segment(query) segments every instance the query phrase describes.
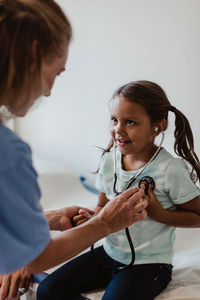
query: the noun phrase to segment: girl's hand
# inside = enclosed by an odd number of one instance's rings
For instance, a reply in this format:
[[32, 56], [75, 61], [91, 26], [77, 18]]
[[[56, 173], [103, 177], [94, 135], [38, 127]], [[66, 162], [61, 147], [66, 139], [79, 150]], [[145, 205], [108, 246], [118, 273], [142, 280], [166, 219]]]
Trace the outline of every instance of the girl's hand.
[[148, 206], [146, 210], [147, 210], [147, 214], [148, 216], [156, 221], [159, 217], [160, 220], [160, 216], [163, 215], [164, 210], [157, 198], [153, 192], [151, 188], [152, 187], [149, 187], [148, 192]]
[[0, 275], [0, 300], [15, 300], [21, 298], [19, 297], [23, 295], [24, 294], [20, 292], [19, 293], [18, 288], [25, 288], [25, 291], [28, 291], [29, 286], [32, 278], [32, 276], [25, 268], [21, 268], [15, 272], [8, 274], [4, 275]]
[[79, 211], [79, 214], [73, 217], [73, 222], [74, 226], [76, 226], [80, 225], [85, 222], [92, 218], [94, 216], [94, 212], [93, 211], [81, 208]]

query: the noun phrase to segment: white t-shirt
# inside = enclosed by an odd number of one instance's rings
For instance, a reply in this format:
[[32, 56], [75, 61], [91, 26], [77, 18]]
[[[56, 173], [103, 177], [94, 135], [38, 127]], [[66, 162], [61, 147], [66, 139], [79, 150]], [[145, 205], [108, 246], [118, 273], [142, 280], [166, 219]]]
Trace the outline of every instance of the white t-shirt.
[[[164, 209], [174, 210], [177, 204], [188, 202], [200, 194], [198, 187], [192, 181], [187, 167], [183, 159], [175, 158], [163, 148], [162, 148], [157, 156], [144, 170], [138, 177], [132, 186], [137, 186], [141, 178], [145, 176], [149, 176], [153, 178], [155, 182], [155, 187], [154, 192], [159, 201]], [[143, 221], [136, 223], [129, 227], [131, 236], [135, 250], [135, 264], [158, 263], [172, 263], [173, 249], [173, 245], [175, 238], [175, 227], [167, 225], [157, 222], [147, 216]], [[110, 235], [105, 239], [104, 248], [109, 256], [118, 261], [125, 264], [129, 264], [132, 258], [129, 244], [124, 230]], [[112, 151], [103, 155], [101, 162], [99, 171], [96, 182], [96, 186], [99, 191], [105, 193], [109, 200], [113, 199], [115, 195], [113, 191], [114, 178], [113, 174], [114, 164]], [[115, 190], [122, 191], [132, 176], [137, 174], [139, 170], [135, 171], [126, 171], [122, 169], [121, 154], [117, 149], [116, 154], [117, 185]]]

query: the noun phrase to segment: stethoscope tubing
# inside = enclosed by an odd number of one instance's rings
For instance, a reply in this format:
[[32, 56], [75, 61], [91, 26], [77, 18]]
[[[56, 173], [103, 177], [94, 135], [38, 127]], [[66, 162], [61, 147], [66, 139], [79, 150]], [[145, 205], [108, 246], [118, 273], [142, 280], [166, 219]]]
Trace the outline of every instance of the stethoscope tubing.
[[122, 193], [128, 189], [137, 178], [155, 158], [157, 156], [161, 149], [164, 139], [164, 133], [163, 131], [161, 132], [162, 136], [160, 143], [155, 153], [154, 154], [144, 167], [141, 168], [136, 175], [132, 177], [124, 188], [121, 192], [117, 191], [116, 187], [117, 183], [117, 178], [116, 161], [116, 149], [117, 147], [114, 142], [113, 150], [113, 154], [114, 158], [113, 157], [114, 163], [114, 176], [113, 191], [115, 195], [118, 195]]

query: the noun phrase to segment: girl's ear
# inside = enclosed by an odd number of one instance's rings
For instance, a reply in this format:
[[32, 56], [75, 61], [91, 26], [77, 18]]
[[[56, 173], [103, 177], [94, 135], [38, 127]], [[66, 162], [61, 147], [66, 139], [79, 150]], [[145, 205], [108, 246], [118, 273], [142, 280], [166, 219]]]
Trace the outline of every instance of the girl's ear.
[[167, 123], [166, 119], [163, 119], [162, 121], [155, 123], [154, 124], [152, 128], [154, 137], [158, 136], [160, 132], [165, 130], [167, 125]]

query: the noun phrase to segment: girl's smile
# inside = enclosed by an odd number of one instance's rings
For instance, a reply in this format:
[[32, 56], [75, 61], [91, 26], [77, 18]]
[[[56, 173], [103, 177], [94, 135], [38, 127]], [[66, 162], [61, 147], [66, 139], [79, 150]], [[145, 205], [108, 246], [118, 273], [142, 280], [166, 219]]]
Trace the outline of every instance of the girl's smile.
[[131, 141], [130, 140], [126, 140], [122, 139], [118, 138], [120, 139], [116, 139], [117, 143], [117, 145], [118, 145], [122, 147], [129, 143], [131, 143]]

